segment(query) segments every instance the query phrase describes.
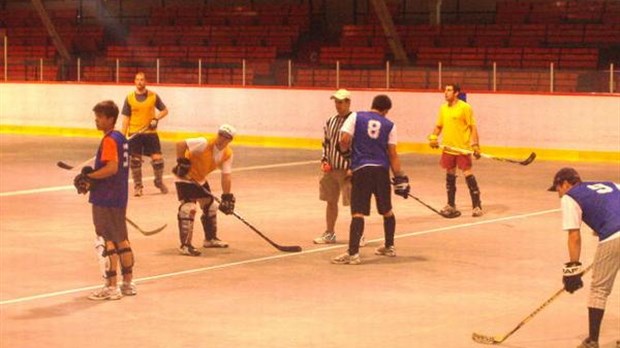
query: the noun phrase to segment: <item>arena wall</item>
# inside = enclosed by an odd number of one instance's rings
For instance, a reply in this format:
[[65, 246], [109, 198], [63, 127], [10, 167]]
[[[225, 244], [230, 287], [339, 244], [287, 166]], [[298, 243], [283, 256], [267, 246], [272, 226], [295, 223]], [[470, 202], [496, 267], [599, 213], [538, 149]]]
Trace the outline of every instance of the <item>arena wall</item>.
[[[470, 93], [467, 97], [473, 108], [478, 123], [483, 151], [501, 156], [521, 157], [535, 150], [539, 157], [545, 159], [599, 161], [620, 161], [620, 95], [579, 95], [540, 94]], [[174, 140], [202, 134], [213, 134], [219, 124], [228, 122], [238, 128], [237, 145], [256, 145], [280, 147], [319, 148], [324, 120], [335, 113], [333, 103], [329, 98], [333, 90], [326, 89], [197, 87], [159, 85], [150, 87], [159, 94], [170, 110], [170, 115], [159, 125], [163, 140]], [[100, 136], [94, 129], [94, 119], [91, 110], [94, 104], [105, 99], [113, 99], [121, 108], [125, 95], [133, 89], [133, 85], [18, 83], [0, 83], [0, 132], [8, 133], [50, 134], [68, 136]], [[352, 110], [364, 110], [369, 108], [373, 97], [380, 93], [389, 94], [394, 105], [388, 116], [397, 123], [399, 150], [425, 153], [434, 153], [426, 144], [426, 138], [433, 128], [439, 106], [443, 101], [443, 93], [395, 90], [384, 91], [370, 90], [353, 90]]]

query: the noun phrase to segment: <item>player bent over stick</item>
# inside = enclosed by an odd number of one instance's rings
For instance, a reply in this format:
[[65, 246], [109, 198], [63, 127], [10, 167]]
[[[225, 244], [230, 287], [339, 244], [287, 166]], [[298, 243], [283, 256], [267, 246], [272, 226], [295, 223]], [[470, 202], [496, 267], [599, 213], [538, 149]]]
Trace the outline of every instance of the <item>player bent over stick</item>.
[[611, 292], [617, 274], [620, 268], [620, 190], [617, 184], [610, 182], [583, 182], [577, 172], [572, 168], [563, 168], [557, 172], [549, 191], [557, 191], [561, 201], [562, 221], [563, 229], [568, 232], [568, 247], [569, 261], [565, 265], [563, 271], [563, 282], [566, 291], [572, 293], [584, 286], [581, 278], [583, 274], [580, 261], [581, 245], [580, 227], [582, 220], [592, 229], [599, 240], [593, 262], [592, 280], [588, 304], [589, 330], [589, 335], [577, 348], [597, 348], [601, 325], [607, 299]]
[[197, 202], [203, 212], [200, 218], [203, 228], [205, 237], [203, 245], [206, 248], [225, 248], [229, 245], [217, 238], [217, 221], [216, 216], [218, 205], [213, 198], [194, 182], [201, 183], [209, 193], [211, 190], [206, 178], [209, 173], [219, 168], [221, 172], [221, 180], [222, 192], [219, 210], [228, 215], [234, 213], [235, 198], [231, 191], [231, 177], [233, 157], [233, 150], [228, 146], [237, 131], [230, 125], [225, 124], [219, 127], [217, 137], [213, 139], [207, 139], [203, 137], [187, 139], [176, 144], [177, 159], [177, 165], [173, 168], [173, 172], [179, 179], [176, 184], [178, 198], [181, 203], [178, 212], [178, 219], [180, 242], [179, 252], [184, 255], [197, 256], [201, 254], [192, 244], [193, 228]]
[[[95, 247], [105, 282], [104, 286], [87, 297], [92, 300], [119, 300], [123, 295], [128, 296], [136, 295], [137, 291], [135, 286], [132, 282], [134, 257], [128, 238], [126, 223], [126, 210], [128, 198], [128, 144], [122, 133], [113, 130], [120, 111], [114, 101], [102, 101], [93, 108], [96, 126], [104, 135], [99, 147], [95, 160], [95, 167], [84, 167], [79, 175], [75, 176], [74, 183], [78, 193], [85, 194], [90, 191], [89, 201], [92, 205], [92, 213], [96, 236]], [[119, 289], [117, 285], [117, 271], [119, 260], [123, 281]]]
[[394, 123], [385, 117], [393, 105], [387, 95], [377, 95], [372, 101], [371, 112], [358, 112], [349, 116], [343, 125], [340, 146], [343, 151], [351, 150], [352, 187], [351, 208], [352, 217], [350, 227], [348, 251], [332, 259], [332, 263], [356, 265], [361, 263], [359, 252], [359, 245], [360, 239], [364, 232], [364, 216], [370, 214], [370, 201], [373, 194], [376, 199], [377, 211], [383, 216], [383, 221], [385, 240], [384, 246], [377, 248], [374, 254], [391, 257], [396, 256], [394, 245], [394, 238], [396, 222], [392, 209], [389, 173], [391, 167], [394, 176], [395, 193], [407, 199], [410, 189], [408, 177], [402, 172], [400, 159], [396, 151], [397, 137]]

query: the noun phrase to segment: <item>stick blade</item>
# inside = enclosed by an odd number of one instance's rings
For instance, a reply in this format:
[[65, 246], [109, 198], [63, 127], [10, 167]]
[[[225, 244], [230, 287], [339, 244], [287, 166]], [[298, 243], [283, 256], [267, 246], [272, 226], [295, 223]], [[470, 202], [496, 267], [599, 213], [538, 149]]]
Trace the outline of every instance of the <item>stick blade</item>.
[[148, 236], [156, 234], [164, 230], [167, 226], [167, 224], [164, 225], [156, 229], [151, 231], [147, 231], [140, 229], [139, 230], [143, 235]]
[[299, 246], [277, 246], [277, 249], [284, 252], [301, 252], [302, 250], [303, 249]]
[[532, 152], [529, 157], [525, 160], [521, 162], [520, 163], [520, 164], [525, 166], [528, 165], [534, 161], [536, 157], [536, 153], [534, 152]]
[[68, 170], [72, 170], [74, 167], [62, 161], [58, 161], [56, 165], [60, 168], [63, 169]]
[[492, 336], [483, 335], [478, 333], [473, 333], [472, 336], [472, 340], [478, 343], [483, 344], [491, 345], [501, 343], [501, 340], [498, 340], [496, 337]]

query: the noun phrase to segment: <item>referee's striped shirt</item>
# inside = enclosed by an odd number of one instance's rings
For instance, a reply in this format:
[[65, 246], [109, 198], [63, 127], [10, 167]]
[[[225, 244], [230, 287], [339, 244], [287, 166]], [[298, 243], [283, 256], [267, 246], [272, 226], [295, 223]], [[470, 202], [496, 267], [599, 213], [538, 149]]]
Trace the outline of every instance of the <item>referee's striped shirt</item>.
[[340, 140], [340, 131], [345, 121], [352, 112], [350, 112], [344, 117], [337, 115], [333, 116], [328, 119], [324, 127], [324, 139], [322, 145], [323, 150], [322, 153], [322, 160], [328, 162], [333, 169], [342, 169], [346, 170], [350, 168], [350, 159], [345, 159], [337, 149], [337, 145]]

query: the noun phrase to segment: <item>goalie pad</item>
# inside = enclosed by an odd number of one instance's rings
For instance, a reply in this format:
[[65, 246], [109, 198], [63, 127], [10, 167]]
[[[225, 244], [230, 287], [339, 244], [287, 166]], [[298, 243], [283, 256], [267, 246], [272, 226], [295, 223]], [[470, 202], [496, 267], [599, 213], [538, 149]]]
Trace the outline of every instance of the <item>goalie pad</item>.
[[95, 240], [95, 251], [97, 258], [100, 270], [104, 279], [108, 279], [108, 274], [111, 270], [111, 263], [108, 251], [106, 249], [106, 243], [105, 239], [101, 236], [97, 236]]

